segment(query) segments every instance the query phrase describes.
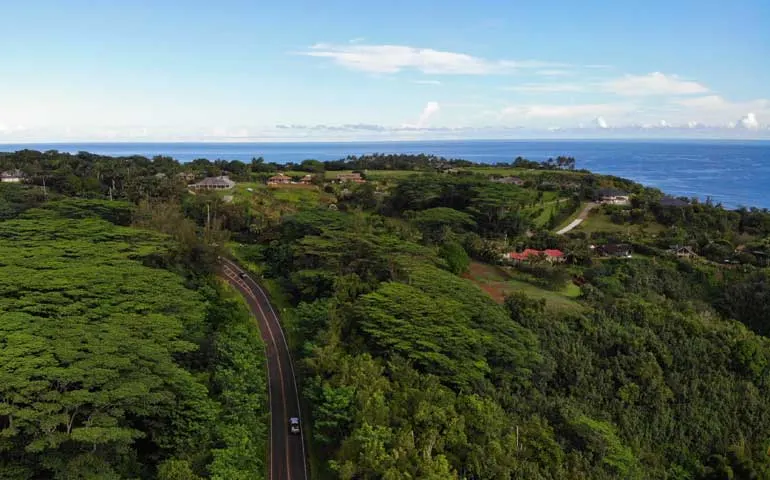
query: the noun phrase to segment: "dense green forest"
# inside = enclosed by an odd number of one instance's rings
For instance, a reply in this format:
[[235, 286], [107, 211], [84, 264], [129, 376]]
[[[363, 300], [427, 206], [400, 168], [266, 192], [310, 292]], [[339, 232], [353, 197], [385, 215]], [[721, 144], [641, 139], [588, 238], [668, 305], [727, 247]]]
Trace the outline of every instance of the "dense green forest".
[[[199, 474], [218, 479], [257, 479], [264, 473], [266, 430], [266, 391], [262, 342], [242, 303], [215, 283], [179, 262], [180, 244], [164, 234], [114, 224], [129, 221], [132, 205], [121, 202], [66, 199], [47, 202], [0, 223], [0, 437], [0, 478], [112, 479], [127, 478], [195, 479]], [[0, 192], [13, 203], [24, 196], [24, 187], [5, 184]]]
[[[25, 169], [26, 184], [0, 186], [0, 302], [1, 354], [0, 478], [196, 478], [259, 478], [264, 469], [265, 400], [262, 345], [242, 306], [212, 280], [213, 257], [227, 250], [261, 277], [281, 307], [300, 376], [314, 479], [770, 479], [770, 300], [770, 211], [751, 208], [731, 209], [692, 199], [666, 203], [662, 192], [623, 179], [577, 170], [570, 156], [540, 163], [521, 159], [490, 166], [428, 156], [374, 155], [323, 162], [308, 160], [289, 165], [198, 160], [184, 165], [162, 156], [153, 159], [26, 151], [0, 156], [0, 167]], [[232, 191], [191, 194], [180, 176], [229, 175], [240, 184]], [[276, 171], [333, 174], [307, 186], [266, 187], [263, 181]], [[526, 249], [560, 249], [565, 262], [506, 262], [501, 254]], [[581, 226], [563, 236], [552, 233], [587, 206], [595, 206]], [[335, 184], [333, 172], [357, 170], [369, 181], [356, 185]], [[605, 187], [629, 193], [628, 205], [599, 204]], [[595, 246], [622, 244], [633, 250], [632, 258], [598, 254]], [[499, 181], [515, 175], [517, 184]]]
[[452, 273], [451, 260], [440, 255], [448, 250], [415, 243], [420, 234], [402, 235], [403, 224], [373, 215], [354, 217], [338, 212], [304, 212], [285, 219], [274, 242], [259, 254], [297, 303], [293, 323], [304, 360], [307, 401], [312, 405], [315, 437], [331, 478], [726, 478], [724, 471], [742, 472], [734, 478], [767, 478], [770, 436], [770, 342], [739, 323], [718, 317], [722, 303], [740, 301], [706, 276], [675, 260], [608, 261], [586, 269], [582, 300], [574, 311], [547, 311], [544, 302], [516, 293], [498, 306], [476, 286]]

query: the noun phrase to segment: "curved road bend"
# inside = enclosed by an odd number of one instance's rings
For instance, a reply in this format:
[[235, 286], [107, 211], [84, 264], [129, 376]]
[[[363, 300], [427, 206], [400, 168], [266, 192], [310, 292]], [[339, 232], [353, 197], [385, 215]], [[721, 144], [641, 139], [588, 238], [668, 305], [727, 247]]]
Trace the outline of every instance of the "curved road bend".
[[276, 312], [262, 287], [249, 276], [241, 277], [246, 272], [230, 260], [221, 258], [221, 275], [242, 294], [258, 322], [261, 335], [266, 345], [270, 415], [270, 436], [268, 459], [269, 480], [308, 480], [304, 443], [304, 424], [300, 421], [301, 428], [300, 435], [289, 434], [289, 417], [301, 418], [298, 391], [292, 362], [287, 343]]

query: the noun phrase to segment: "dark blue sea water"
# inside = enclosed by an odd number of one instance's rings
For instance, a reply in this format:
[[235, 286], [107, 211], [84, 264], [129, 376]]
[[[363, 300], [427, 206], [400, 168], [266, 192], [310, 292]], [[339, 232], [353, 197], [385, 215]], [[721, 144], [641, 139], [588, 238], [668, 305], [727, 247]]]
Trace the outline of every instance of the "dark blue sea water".
[[371, 153], [426, 153], [452, 158], [461, 158], [482, 163], [509, 161], [518, 156], [538, 161], [561, 155], [574, 156], [578, 167], [627, 178], [658, 188], [672, 195], [713, 199], [731, 208], [741, 205], [770, 208], [770, 141], [594, 141], [467, 140], [462, 141], [364, 142], [286, 143], [101, 143], [0, 145], [0, 151], [12, 151], [24, 148], [72, 152], [85, 151], [108, 155], [169, 155], [181, 161], [188, 161], [198, 158], [220, 159], [249, 161], [253, 157], [263, 156], [266, 160], [282, 163], [307, 159], [332, 160], [347, 156]]

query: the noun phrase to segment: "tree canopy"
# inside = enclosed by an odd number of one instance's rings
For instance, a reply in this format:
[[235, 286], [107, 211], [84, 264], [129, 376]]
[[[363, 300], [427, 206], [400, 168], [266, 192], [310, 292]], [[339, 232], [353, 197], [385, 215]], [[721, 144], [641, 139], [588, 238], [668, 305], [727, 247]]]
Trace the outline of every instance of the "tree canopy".
[[[17, 218], [0, 222], [0, 432], [0, 468], [5, 478], [153, 478], [159, 465], [158, 478], [171, 478], [185, 471], [220, 478], [255, 478], [264, 467], [265, 421], [266, 396], [259, 338], [242, 305], [226, 299], [218, 289], [192, 290], [182, 275], [154, 267], [156, 257], [170, 255], [176, 242], [162, 234], [115, 225], [99, 217], [125, 222], [126, 204], [63, 201], [45, 204], [43, 209], [28, 209]], [[242, 391], [236, 386], [249, 381]]]

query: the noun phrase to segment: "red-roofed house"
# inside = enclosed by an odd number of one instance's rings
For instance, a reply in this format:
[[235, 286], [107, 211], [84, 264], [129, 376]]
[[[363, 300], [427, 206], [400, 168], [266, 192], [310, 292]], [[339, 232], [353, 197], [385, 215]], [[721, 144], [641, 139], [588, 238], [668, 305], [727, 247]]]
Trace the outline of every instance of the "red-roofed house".
[[519, 253], [515, 252], [510, 252], [503, 255], [503, 258], [509, 260], [516, 262], [524, 262], [533, 260], [542, 257], [547, 261], [553, 263], [562, 262], [565, 260], [563, 251], [555, 249], [547, 249], [542, 251], [533, 249], [525, 249], [524, 251]]
[[535, 257], [539, 255], [540, 251], [532, 249], [525, 249], [524, 251], [519, 253], [515, 252], [510, 252], [503, 255], [504, 258], [517, 261], [524, 261], [531, 257]]

